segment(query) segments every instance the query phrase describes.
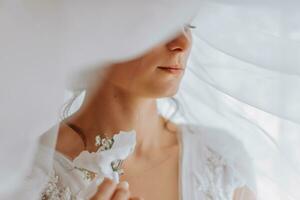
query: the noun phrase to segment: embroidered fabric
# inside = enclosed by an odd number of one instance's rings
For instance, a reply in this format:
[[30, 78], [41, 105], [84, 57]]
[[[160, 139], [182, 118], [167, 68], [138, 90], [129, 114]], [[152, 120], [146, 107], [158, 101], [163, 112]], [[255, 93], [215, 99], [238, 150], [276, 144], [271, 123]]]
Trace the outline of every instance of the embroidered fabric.
[[[234, 138], [224, 130], [211, 128], [212, 127], [203, 127], [191, 125], [185, 127], [183, 140], [186, 151], [186, 156], [188, 157], [186, 166], [191, 165], [192, 173], [193, 177], [189, 179], [193, 182], [187, 186], [190, 187], [195, 187], [196, 193], [191, 197], [194, 199], [217, 200], [232, 200], [236, 189], [241, 188], [246, 185], [246, 181], [240, 174], [246, 170], [248, 174], [252, 174], [251, 160], [240, 141]], [[250, 177], [254, 181], [254, 174], [253, 177]]]
[[[210, 139], [218, 139], [213, 130], [207, 130], [207, 134], [212, 138], [208, 139], [202, 134], [196, 134], [196, 138], [186, 127], [182, 131], [183, 137], [180, 142], [186, 143], [188, 146], [183, 144], [183, 152], [187, 152], [180, 156], [185, 156], [188, 158], [182, 160], [184, 166], [195, 165], [191, 167], [194, 171], [187, 176], [183, 176], [181, 180], [183, 185], [192, 187], [191, 193], [195, 193], [193, 199], [187, 198], [187, 192], [183, 190], [183, 200], [192, 200], [200, 198], [207, 200], [232, 200], [233, 195], [236, 188], [240, 187], [244, 184], [243, 180], [239, 177], [236, 167], [230, 159], [226, 159], [210, 144]], [[56, 151], [54, 158], [54, 162], [53, 171], [50, 175], [50, 180], [42, 195], [42, 200], [77, 200], [82, 199], [78, 194], [92, 182], [90, 181], [85, 181], [83, 173], [77, 170], [72, 170], [73, 166], [73, 162], [63, 155]], [[224, 142], [224, 146], [233, 144], [228, 142], [228, 138], [224, 140], [224, 131], [223, 136], [219, 135], [218, 137]], [[233, 148], [238, 151], [243, 150], [236, 144]], [[190, 180], [196, 180], [194, 187]], [[197, 160], [192, 162], [193, 158], [197, 158]], [[203, 131], [198, 128], [196, 131]]]
[[199, 186], [198, 189], [202, 191], [205, 196], [207, 200], [232, 200], [233, 193], [236, 188], [242, 185], [241, 181], [236, 175], [233, 167], [229, 165], [223, 157], [209, 147], [205, 147], [204, 149], [206, 157], [204, 167], [205, 180], [204, 184]]
[[55, 171], [54, 170], [50, 173], [49, 177], [49, 181], [45, 189], [42, 194], [41, 199], [44, 200], [75, 200], [78, 199], [74, 196], [72, 194], [69, 187], [65, 187], [60, 181], [60, 177], [56, 175]]

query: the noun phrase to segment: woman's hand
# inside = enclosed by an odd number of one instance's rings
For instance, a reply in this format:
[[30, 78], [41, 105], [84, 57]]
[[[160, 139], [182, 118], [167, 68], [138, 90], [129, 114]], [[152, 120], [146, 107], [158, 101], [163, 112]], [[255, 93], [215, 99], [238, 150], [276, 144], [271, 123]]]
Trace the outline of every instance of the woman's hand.
[[121, 182], [118, 184], [112, 180], [108, 178], [105, 178], [101, 184], [99, 185], [98, 190], [94, 197], [90, 200], [143, 200], [143, 198], [135, 197], [130, 197], [130, 195], [129, 186], [127, 182]]

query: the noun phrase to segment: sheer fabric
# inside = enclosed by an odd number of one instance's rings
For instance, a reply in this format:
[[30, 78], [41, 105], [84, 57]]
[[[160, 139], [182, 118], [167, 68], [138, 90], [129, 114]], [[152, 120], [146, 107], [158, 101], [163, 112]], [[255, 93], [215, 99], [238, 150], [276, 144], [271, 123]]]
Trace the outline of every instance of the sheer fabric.
[[[114, 62], [129, 59], [141, 54], [155, 45], [172, 37], [180, 30], [183, 24], [191, 21], [197, 28], [193, 33], [193, 49], [182, 85], [176, 97], [182, 106], [180, 114], [176, 115], [175, 122], [186, 123], [215, 127], [222, 130], [219, 134], [221, 139], [223, 131], [241, 141], [249, 158], [243, 151], [221, 151], [223, 158], [239, 157], [242, 163], [252, 162], [255, 181], [248, 170], [238, 172], [244, 178], [247, 186], [256, 192], [258, 199], [299, 199], [300, 171], [299, 148], [300, 144], [300, 92], [300, 59], [300, 21], [298, 1], [271, 1], [267, 0], [238, 2], [230, 0], [200, 1], [128, 1], [124, 2], [112, 1], [108, 2], [100, 1], [85, 2], [81, 1], [13, 1], [5, 0], [0, 2], [1, 50], [1, 84], [0, 117], [1, 121], [0, 162], [0, 199], [21, 199], [26, 196], [24, 191], [28, 191], [23, 182], [25, 176], [32, 174], [31, 170], [38, 152], [39, 136], [59, 121], [59, 113], [64, 102], [64, 95], [67, 89], [76, 94], [83, 92], [86, 86], [94, 83], [93, 70]], [[50, 149], [54, 147], [57, 134], [50, 134], [47, 139]], [[51, 150], [44, 162], [46, 171], [52, 164]], [[46, 183], [47, 177], [37, 176], [33, 185], [43, 185], [38, 183]], [[41, 187], [29, 193], [33, 198], [40, 195]], [[160, 99], [161, 113], [167, 108], [166, 100]], [[215, 146], [221, 146], [222, 140], [212, 140]]]

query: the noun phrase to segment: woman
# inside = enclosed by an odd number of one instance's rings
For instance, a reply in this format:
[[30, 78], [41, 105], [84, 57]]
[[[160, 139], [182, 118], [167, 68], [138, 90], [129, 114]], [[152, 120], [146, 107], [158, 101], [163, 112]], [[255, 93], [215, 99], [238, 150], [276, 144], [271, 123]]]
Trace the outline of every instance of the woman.
[[[209, 140], [227, 137], [226, 135], [213, 137], [214, 131], [193, 135], [194, 131], [201, 132], [200, 127], [184, 124], [176, 124], [159, 114], [157, 106], [157, 99], [165, 97], [173, 97], [179, 89], [180, 83], [185, 71], [192, 44], [191, 25], [186, 25], [174, 38], [153, 48], [142, 55], [134, 59], [114, 64], [97, 71], [97, 83], [87, 88], [83, 103], [79, 110], [61, 122], [56, 145], [56, 149], [54, 169], [58, 179], [54, 184], [61, 196], [74, 197], [76, 192], [68, 187], [68, 183], [76, 181], [73, 175], [62, 177], [65, 171], [64, 163], [70, 164], [82, 151], [96, 152], [95, 137], [105, 133], [105, 137], [111, 138], [121, 130], [126, 131], [134, 129], [137, 135], [136, 145], [133, 153], [122, 162], [122, 168], [125, 173], [120, 176], [120, 184], [106, 177], [98, 187], [98, 191], [92, 198], [93, 200], [142, 199], [150, 200], [201, 199], [227, 200], [232, 199], [254, 199], [254, 195], [246, 187], [242, 179], [235, 171], [235, 167], [221, 157], [209, 144]], [[49, 189], [53, 186], [53, 182], [45, 189], [43, 199], [55, 199], [53, 190]], [[240, 144], [236, 142], [235, 151], [243, 150]], [[193, 157], [200, 158], [198, 162], [193, 161]], [[66, 187], [70, 195], [66, 195]]]
[[[236, 1], [220, 0], [200, 1], [196, 0], [152, 1], [72, 1], [15, 1], [3, 0], [0, 7], [1, 46], [2, 50], [0, 61], [1, 70], [0, 131], [0, 199], [34, 199], [43, 192], [43, 199], [101, 199], [117, 194], [116, 184], [108, 181], [101, 182], [104, 175], [123, 183], [117, 187], [125, 188], [127, 194], [123, 196], [163, 199], [246, 199], [248, 188], [256, 192], [256, 198], [267, 199], [300, 199], [300, 159], [299, 155], [300, 137], [300, 69], [300, 28], [299, 1]], [[87, 93], [82, 106], [75, 114], [58, 123], [58, 109], [61, 105], [66, 85], [67, 76], [78, 70], [91, 70], [91, 65], [101, 66], [112, 59], [115, 63], [93, 72], [94, 82], [83, 88]], [[160, 97], [173, 97], [175, 93], [186, 118], [178, 120], [159, 113]], [[171, 39], [184, 22], [188, 21], [195, 15], [193, 22], [198, 28], [193, 33], [193, 49], [190, 53], [187, 66], [183, 59], [188, 57], [186, 46], [191, 45], [189, 30], [185, 30], [175, 38], [154, 48], [155, 44], [167, 38]], [[57, 124], [49, 138], [46, 133], [41, 142], [49, 147], [36, 150], [37, 139], [53, 124]], [[92, 165], [96, 170], [87, 171], [87, 167], [79, 164], [90, 164], [94, 155], [105, 160]], [[178, 63], [184, 70], [161, 68]], [[58, 127], [60, 128], [53, 162], [53, 155]], [[28, 174], [34, 176], [24, 183], [24, 177]], [[36, 157], [37, 167], [31, 167], [36, 153]], [[129, 182], [129, 190], [122, 180]], [[128, 61], [138, 54], [139, 58]], [[120, 130], [127, 133], [116, 134]], [[256, 174], [254, 182], [252, 172]]]

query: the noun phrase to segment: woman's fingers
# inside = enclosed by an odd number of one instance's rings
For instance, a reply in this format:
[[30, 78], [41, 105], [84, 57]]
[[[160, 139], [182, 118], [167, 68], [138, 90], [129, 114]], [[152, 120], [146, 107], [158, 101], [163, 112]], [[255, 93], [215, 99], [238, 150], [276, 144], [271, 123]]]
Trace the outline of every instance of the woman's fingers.
[[117, 186], [117, 183], [114, 181], [108, 178], [105, 178], [98, 188], [98, 190], [96, 194], [91, 200], [111, 200], [112, 196], [113, 196]]
[[108, 178], [105, 178], [98, 188], [98, 190], [96, 194], [91, 200], [144, 200], [143, 198], [137, 197], [130, 197], [129, 185], [128, 182], [123, 181], [118, 184], [114, 181]]
[[123, 182], [119, 183], [117, 187], [113, 196], [112, 200], [128, 200], [130, 196], [129, 188], [129, 184], [126, 182]]

